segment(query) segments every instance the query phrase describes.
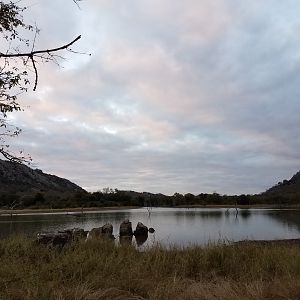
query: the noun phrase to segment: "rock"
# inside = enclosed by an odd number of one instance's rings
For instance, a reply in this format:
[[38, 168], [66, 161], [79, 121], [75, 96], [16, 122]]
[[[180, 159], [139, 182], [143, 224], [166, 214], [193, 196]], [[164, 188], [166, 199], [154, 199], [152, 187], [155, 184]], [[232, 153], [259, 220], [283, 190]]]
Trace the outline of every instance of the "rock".
[[137, 245], [137, 246], [141, 246], [145, 243], [148, 238], [148, 232], [147, 235], [136, 235], [135, 237]]
[[108, 223], [103, 226], [102, 227], [102, 232], [103, 234], [108, 236], [112, 236], [113, 232], [113, 225], [109, 223]]
[[128, 220], [123, 221], [120, 225], [119, 235], [122, 236], [131, 236], [133, 235], [132, 226], [131, 222], [127, 219]]
[[38, 233], [36, 241], [37, 243], [52, 246], [56, 246], [58, 245], [63, 247], [66, 243], [69, 243], [73, 241], [77, 241], [81, 238], [82, 238], [86, 237], [87, 233], [83, 229], [77, 228], [73, 228], [75, 229], [68, 229], [60, 231], [53, 233]]
[[148, 231], [150, 232], [148, 233], [154, 233], [155, 231], [155, 229], [151, 227], [151, 229], [150, 227]]
[[87, 239], [98, 238], [100, 238], [102, 235], [102, 227], [98, 227], [100, 228], [93, 228], [89, 231], [87, 235]]
[[74, 228], [72, 231], [72, 239], [74, 240], [78, 240], [82, 238], [86, 238], [88, 232], [83, 230], [84, 229], [78, 228]]
[[71, 241], [71, 235], [67, 233], [41, 233], [37, 235], [37, 243], [45, 245], [54, 246], [62, 246], [62, 247], [67, 243]]
[[138, 246], [140, 246], [145, 243], [145, 242], [148, 238], [148, 227], [143, 224], [144, 223], [138, 222], [137, 226], [136, 227], [136, 231], [135, 229], [134, 233], [136, 240]]
[[49, 244], [52, 240], [53, 236], [52, 234], [48, 234], [38, 233], [37, 236], [36, 242], [40, 244]]
[[100, 238], [100, 237], [102, 234], [102, 227], [98, 227], [100, 228], [92, 228], [88, 233], [86, 238], [89, 239], [96, 238]]
[[98, 228], [94, 228], [89, 231], [87, 235], [87, 239], [95, 238], [108, 237], [113, 239], [114, 237], [112, 233], [113, 233], [113, 225], [109, 223], [108, 223], [103, 226]]
[[62, 230], [58, 231], [58, 234], [65, 234], [69, 235], [70, 239], [71, 239], [73, 234], [71, 233], [73, 233], [73, 229], [65, 229], [67, 230]]
[[128, 236], [123, 235], [125, 236], [120, 236], [119, 239], [120, 244], [123, 245], [131, 245], [132, 243], [133, 236], [132, 235]]
[[134, 235], [137, 236], [148, 236], [148, 227], [143, 224], [144, 223], [138, 222], [137, 227], [136, 225], [136, 230], [134, 231]]
[[55, 234], [52, 240], [52, 245], [55, 246], [62, 246], [62, 247], [67, 243], [71, 241], [70, 235], [66, 234]]
[[74, 229], [69, 229], [61, 231], [58, 231], [59, 235], [60, 233], [64, 234], [68, 234], [71, 240], [73, 241], [77, 241], [81, 238], [83, 238], [87, 236], [87, 232], [80, 228], [72, 228]]

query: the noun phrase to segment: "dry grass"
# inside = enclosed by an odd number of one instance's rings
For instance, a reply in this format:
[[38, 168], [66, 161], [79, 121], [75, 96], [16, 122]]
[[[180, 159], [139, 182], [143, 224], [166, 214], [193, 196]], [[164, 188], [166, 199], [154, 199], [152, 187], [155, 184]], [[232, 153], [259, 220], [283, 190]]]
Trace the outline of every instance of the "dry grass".
[[201, 299], [209, 300], [215, 299], [300, 299], [300, 245], [242, 245], [230, 246], [220, 245], [203, 248], [197, 247], [164, 249], [159, 246], [153, 247], [144, 252], [140, 252], [131, 246], [116, 246], [111, 242], [102, 240], [76, 243], [61, 250], [57, 249], [50, 249], [35, 244], [25, 237], [14, 237], [0, 242], [0, 299], [91, 299]]

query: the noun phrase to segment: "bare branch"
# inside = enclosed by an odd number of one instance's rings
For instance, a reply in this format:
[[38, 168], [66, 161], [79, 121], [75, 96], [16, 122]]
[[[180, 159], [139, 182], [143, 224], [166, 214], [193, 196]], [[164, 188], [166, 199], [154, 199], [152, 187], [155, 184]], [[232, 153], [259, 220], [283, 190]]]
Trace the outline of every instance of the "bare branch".
[[[16, 111], [21, 111], [22, 109], [17, 100], [18, 95], [27, 91], [30, 83], [28, 71], [33, 71], [35, 76], [33, 90], [34, 92], [37, 88], [39, 78], [38, 69], [38, 63], [51, 61], [58, 64], [58, 59], [64, 59], [59, 55], [61, 50], [77, 53], [69, 47], [70, 47], [80, 39], [80, 35], [70, 42], [59, 47], [47, 49], [35, 49], [35, 44], [37, 36], [39, 32], [37, 26], [28, 25], [24, 23], [22, 13], [28, 7], [18, 7], [20, 0], [13, 0], [6, 4], [0, 0], [0, 27], [1, 39], [3, 38], [7, 45], [7, 49], [0, 53], [0, 145], [0, 155], [8, 160], [20, 163], [30, 163], [32, 159], [21, 151], [17, 153], [10, 151], [10, 146], [6, 139], [15, 137], [19, 135], [21, 131], [18, 127], [10, 125], [7, 121], [7, 114]], [[23, 30], [35, 31], [33, 39], [27, 39], [22, 37]], [[23, 47], [16, 46], [11, 42], [15, 40], [28, 48], [22, 52]], [[83, 0], [72, 0], [80, 10], [79, 4]]]
[[49, 49], [33, 51], [26, 53], [11, 53], [3, 54], [5, 53], [0, 53], [0, 57], [10, 58], [15, 57], [29, 57], [33, 56], [37, 54], [48, 54], [52, 52], [60, 51], [61, 50], [66, 49], [69, 47], [81, 38], [81, 35], [79, 35], [79, 36], [69, 43], [60, 47]]
[[31, 61], [35, 72], [35, 82], [34, 86], [33, 91], [35, 91], [37, 86], [38, 80], [38, 73], [35, 63], [34, 57], [32, 56], [30, 56]]
[[[1, 149], [0, 147], [0, 154], [8, 160], [13, 162], [20, 163], [25, 163], [30, 164], [31, 160], [32, 161], [31, 157], [26, 156], [24, 155], [18, 156], [14, 154], [7, 151], [2, 147]], [[21, 152], [20, 154], [22, 154]]]
[[80, 10], [81, 9], [79, 3], [78, 2], [82, 0], [73, 0], [73, 1], [77, 6]]

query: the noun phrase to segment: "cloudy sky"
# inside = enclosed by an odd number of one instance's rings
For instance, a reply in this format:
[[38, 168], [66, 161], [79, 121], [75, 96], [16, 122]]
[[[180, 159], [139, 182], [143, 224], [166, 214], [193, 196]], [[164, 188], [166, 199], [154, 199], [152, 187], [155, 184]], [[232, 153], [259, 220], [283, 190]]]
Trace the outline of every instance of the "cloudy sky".
[[254, 193], [262, 191], [281, 180], [289, 178], [300, 169], [300, 19], [299, 14], [300, 4], [298, 0], [245, 0], [241, 1], [231, 0], [83, 0], [80, 11], [72, 1], [50, 0], [23, 0], [24, 4], [31, 5], [26, 14], [27, 21], [37, 23], [41, 31], [36, 43], [36, 49], [63, 45], [81, 33], [82, 37], [72, 48], [77, 51], [91, 53], [91, 56], [68, 53], [63, 54], [66, 60], [60, 61], [60, 67], [54, 64], [39, 64], [39, 80], [37, 92], [31, 91], [19, 98], [26, 111], [13, 116], [13, 120], [23, 128], [23, 133], [13, 143], [31, 154], [37, 167], [45, 172], [68, 178], [88, 190], [95, 190], [107, 187], [172, 194], [176, 192], [186, 193], [217, 192], [224, 194]]

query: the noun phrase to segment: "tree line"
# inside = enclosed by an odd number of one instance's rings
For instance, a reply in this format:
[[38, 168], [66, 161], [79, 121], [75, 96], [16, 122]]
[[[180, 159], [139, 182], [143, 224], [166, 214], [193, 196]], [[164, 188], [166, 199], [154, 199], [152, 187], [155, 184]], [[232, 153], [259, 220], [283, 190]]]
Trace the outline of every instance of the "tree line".
[[266, 204], [281, 206], [299, 203], [300, 194], [289, 194], [281, 195], [264, 193], [255, 195], [221, 195], [217, 193], [203, 193], [196, 195], [190, 193], [184, 194], [176, 193], [171, 196], [161, 194], [141, 193], [130, 191], [114, 190], [110, 189], [108, 190], [104, 189], [101, 191], [93, 192], [59, 193], [38, 191], [34, 193], [28, 194], [8, 193], [0, 195], [0, 207], [3, 209], [43, 208], [56, 209], [60, 208], [91, 207], [114, 207], [127, 206], [150, 207], [181, 207], [197, 205], [201, 206], [218, 205], [244, 206]]

